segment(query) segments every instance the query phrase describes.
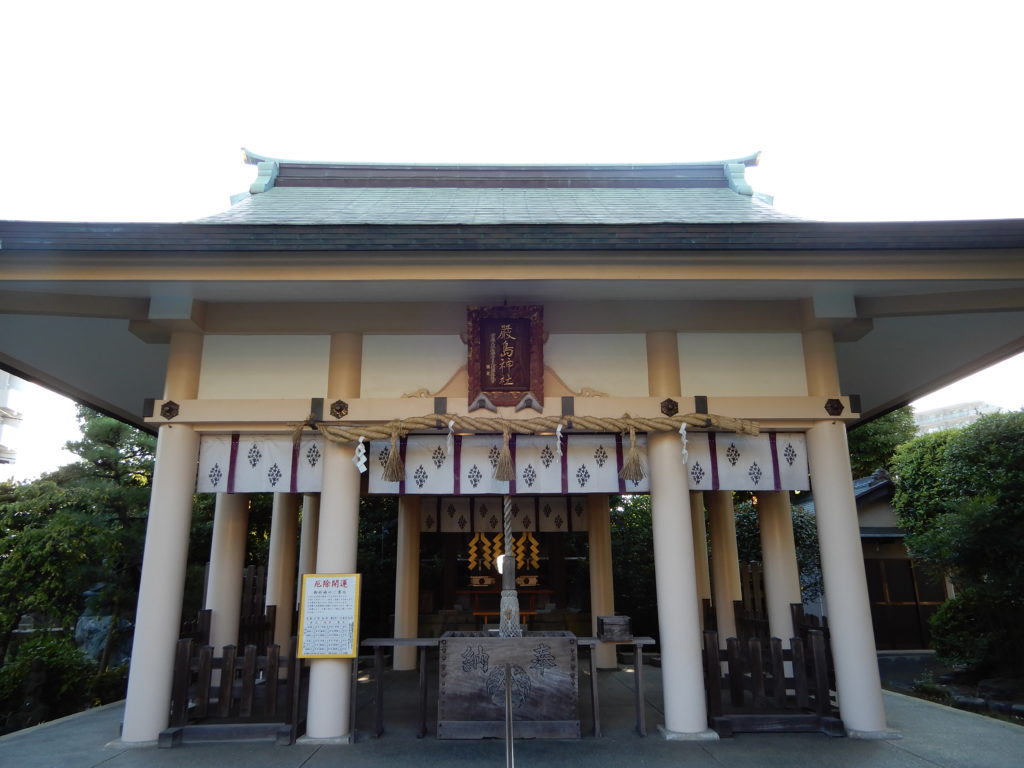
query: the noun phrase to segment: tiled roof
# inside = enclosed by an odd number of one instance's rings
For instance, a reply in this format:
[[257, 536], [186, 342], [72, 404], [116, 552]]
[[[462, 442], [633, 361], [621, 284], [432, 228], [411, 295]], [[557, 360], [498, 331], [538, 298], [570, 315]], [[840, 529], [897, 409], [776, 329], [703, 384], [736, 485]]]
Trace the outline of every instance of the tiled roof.
[[[874, 492], [882, 490], [888, 491], [892, 486], [892, 481], [889, 475], [883, 470], [877, 470], [871, 475], [860, 478], [855, 478], [852, 483], [855, 499], [859, 501]], [[815, 510], [813, 495], [802, 494], [800, 499], [793, 504], [813, 514]]]
[[744, 178], [744, 168], [757, 163], [757, 156], [715, 162], [651, 165], [520, 165], [388, 165], [291, 162], [246, 153], [247, 162], [258, 166], [258, 178], [230, 210], [196, 221], [202, 224], [369, 225], [640, 224], [706, 224], [795, 222], [803, 220], [775, 211], [768, 197], [754, 193]]
[[[805, 256], [821, 251], [875, 253], [896, 250], [915, 263], [940, 257], [942, 264], [976, 256], [965, 251], [996, 253], [1005, 249], [1024, 249], [1024, 219], [956, 222], [871, 222], [867, 223], [767, 222], [733, 224], [687, 223], [598, 225], [580, 224], [511, 224], [487, 226], [438, 225], [310, 225], [219, 223], [108, 223], [0, 221], [0, 247], [3, 253], [22, 252], [243, 252], [398, 251], [611, 251], [671, 252], [681, 259], [685, 253], [730, 251], [737, 254], [784, 251]], [[936, 250], [943, 256], [925, 256]]]
[[437, 224], [460, 225], [516, 224], [749, 223], [780, 221], [791, 222], [800, 220], [777, 212], [771, 205], [758, 197], [741, 195], [728, 188], [708, 189], [611, 188], [559, 189], [509, 188], [326, 188], [274, 187], [263, 193], [251, 195], [223, 213], [201, 219], [196, 223], [278, 224]]

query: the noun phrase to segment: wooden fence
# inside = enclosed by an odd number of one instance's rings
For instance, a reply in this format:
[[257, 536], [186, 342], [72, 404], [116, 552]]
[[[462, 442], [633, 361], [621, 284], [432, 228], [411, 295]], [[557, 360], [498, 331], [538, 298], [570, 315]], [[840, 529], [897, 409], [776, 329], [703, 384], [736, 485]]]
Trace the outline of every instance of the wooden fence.
[[261, 655], [255, 645], [248, 645], [240, 655], [236, 646], [226, 645], [219, 657], [209, 645], [199, 646], [189, 639], [179, 640], [176, 655], [169, 728], [160, 734], [159, 745], [167, 747], [190, 741], [219, 741], [237, 739], [273, 738], [280, 744], [292, 744], [304, 719], [302, 690], [308, 673], [296, 655], [297, 641], [293, 636], [287, 656], [281, 656], [279, 645], [269, 645]]
[[[265, 604], [266, 580], [265, 568], [261, 566], [248, 566], [243, 570], [238, 643], [241, 647], [255, 645], [262, 653], [268, 645], [273, 644], [277, 606]], [[179, 639], [192, 639], [198, 646], [208, 644], [210, 640], [211, 611], [207, 608], [198, 612], [195, 619], [183, 621], [179, 635]]]
[[781, 639], [771, 638], [768, 642], [754, 636], [744, 641], [729, 637], [726, 650], [719, 649], [718, 633], [711, 631], [704, 633], [704, 666], [710, 726], [723, 737], [739, 732], [822, 732], [832, 735], [845, 735], [836, 702], [825, 639], [821, 630], [809, 630], [806, 641], [798, 637], [790, 639], [790, 648], [783, 648]]
[[203, 609], [197, 612], [195, 619], [183, 621], [179, 633], [179, 640], [189, 639], [199, 646], [208, 644], [210, 639], [210, 632], [212, 616], [212, 611], [209, 609]]

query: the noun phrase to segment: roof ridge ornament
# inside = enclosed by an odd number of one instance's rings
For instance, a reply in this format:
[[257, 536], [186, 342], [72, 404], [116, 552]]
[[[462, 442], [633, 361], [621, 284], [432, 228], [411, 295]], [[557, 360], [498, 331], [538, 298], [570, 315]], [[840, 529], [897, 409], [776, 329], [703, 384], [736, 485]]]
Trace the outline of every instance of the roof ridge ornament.
[[260, 161], [257, 165], [258, 176], [251, 185], [249, 192], [252, 194], [258, 194], [267, 191], [273, 187], [279, 172], [280, 167], [277, 161], [270, 160]]
[[723, 170], [727, 181], [731, 190], [741, 195], [754, 196], [754, 191], [745, 178], [745, 168], [759, 165], [761, 152], [759, 151], [749, 156], [723, 162]]

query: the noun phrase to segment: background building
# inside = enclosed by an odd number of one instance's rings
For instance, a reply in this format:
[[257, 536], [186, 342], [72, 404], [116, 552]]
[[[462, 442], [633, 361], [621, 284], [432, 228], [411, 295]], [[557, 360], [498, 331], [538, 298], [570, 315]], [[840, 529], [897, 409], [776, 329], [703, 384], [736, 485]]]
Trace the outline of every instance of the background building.
[[914, 421], [917, 426], [919, 434], [925, 434], [953, 428], [962, 427], [972, 423], [985, 414], [993, 413], [1000, 410], [999, 406], [980, 401], [973, 401], [944, 407], [925, 410], [914, 413]]
[[21, 425], [23, 419], [18, 400], [22, 384], [21, 380], [6, 371], [0, 370], [0, 464], [13, 464], [16, 460], [17, 455], [18, 429]]

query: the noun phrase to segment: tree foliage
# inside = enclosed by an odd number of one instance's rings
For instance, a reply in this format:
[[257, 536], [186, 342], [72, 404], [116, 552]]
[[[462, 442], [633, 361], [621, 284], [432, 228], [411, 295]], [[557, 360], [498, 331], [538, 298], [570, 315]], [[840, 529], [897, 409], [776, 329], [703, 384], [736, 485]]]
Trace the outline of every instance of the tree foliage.
[[927, 531], [932, 519], [944, 510], [946, 502], [954, 495], [955, 489], [946, 470], [945, 457], [950, 440], [957, 434], [958, 430], [946, 430], [924, 435], [899, 447], [896, 451], [890, 465], [895, 491], [892, 503], [900, 525], [910, 534]]
[[83, 609], [87, 590], [95, 610], [115, 615], [133, 611], [140, 569], [155, 442], [154, 438], [117, 420], [80, 406], [78, 414], [82, 438], [67, 445], [80, 459], [30, 483], [6, 485], [0, 495], [0, 642], [4, 646], [23, 613], [43, 614], [51, 625], [69, 630]]
[[895, 410], [856, 427], [848, 432], [848, 439], [851, 469], [854, 478], [866, 477], [878, 469], [885, 468], [899, 446], [913, 440], [916, 434], [912, 407], [907, 406]]
[[43, 480], [27, 485], [5, 484], [0, 492], [0, 660], [5, 655], [10, 637], [24, 614], [42, 614], [59, 627], [70, 628], [81, 610], [84, 591], [93, 577], [89, 555], [98, 545], [97, 532], [81, 512], [74, 489], [63, 488], [51, 480]]
[[659, 636], [655, 574], [653, 552], [650, 496], [644, 495], [616, 497], [611, 500], [612, 552], [615, 601], [618, 611], [630, 615], [632, 631], [636, 635]]
[[397, 500], [393, 497], [364, 497], [360, 500], [358, 561], [357, 570], [362, 576], [360, 617], [361, 631], [364, 636], [388, 636], [391, 632], [390, 616], [394, 611], [397, 553]]
[[[0, 485], [0, 661], [0, 706], [5, 728], [21, 727], [72, 712], [100, 695], [100, 687], [119, 693], [121, 671], [104, 674], [121, 617], [130, 617], [135, 608], [154, 452], [154, 438], [116, 420], [80, 406], [78, 414], [82, 438], [67, 445], [80, 459], [32, 482]], [[77, 617], [86, 609], [113, 616], [98, 664], [83, 656], [70, 640]], [[14, 631], [25, 613], [41, 616], [48, 627], [9, 652]]]
[[67, 637], [46, 633], [31, 637], [21, 645], [17, 657], [0, 667], [0, 735], [52, 719], [72, 714], [88, 704], [93, 695], [90, 686], [82, 683], [95, 677], [96, 665], [71, 643]]
[[964, 428], [919, 438], [899, 451], [893, 465], [897, 490], [894, 505], [901, 524], [908, 530], [907, 545], [912, 555], [952, 580], [958, 594], [940, 608], [932, 620], [933, 644], [938, 654], [946, 660], [980, 674], [992, 673], [1024, 675], [1024, 661], [1018, 652], [1024, 641], [1024, 412], [991, 414]]

